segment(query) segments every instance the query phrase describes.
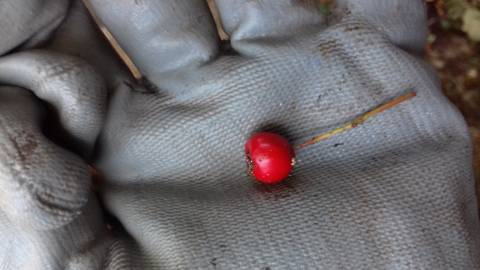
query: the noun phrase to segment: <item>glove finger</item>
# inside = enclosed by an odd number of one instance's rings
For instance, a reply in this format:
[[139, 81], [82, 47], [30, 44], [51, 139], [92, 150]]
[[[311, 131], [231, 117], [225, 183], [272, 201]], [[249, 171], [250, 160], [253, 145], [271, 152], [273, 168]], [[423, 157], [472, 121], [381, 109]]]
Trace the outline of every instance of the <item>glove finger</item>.
[[83, 4], [81, 0], [74, 0], [66, 19], [56, 31], [49, 42], [46, 46], [49, 49], [71, 55], [77, 56], [85, 60], [96, 68], [106, 81], [109, 89], [115, 89], [120, 82], [130, 79], [129, 73], [122, 62], [115, 54], [111, 47], [98, 30], [90, 15]]
[[218, 47], [218, 37], [214, 23], [205, 1], [198, 0], [156, 1], [150, 0], [140, 1], [120, 0], [113, 4], [107, 1], [91, 0], [91, 4], [94, 11], [145, 75], [158, 86], [161, 86], [161, 79], [166, 76], [183, 68], [199, 66], [210, 60], [216, 55]]
[[101, 216], [101, 211], [95, 196], [91, 194], [89, 201], [82, 210], [82, 215], [77, 218], [65, 226], [47, 230], [37, 230], [31, 228], [21, 227], [16, 224], [19, 220], [13, 220], [0, 209], [0, 237], [3, 239], [0, 242], [0, 269], [4, 270], [21, 269], [106, 269], [103, 266], [106, 259], [109, 247], [112, 243], [112, 239], [106, 231]]
[[88, 201], [90, 180], [88, 167], [80, 158], [50, 142], [42, 133], [40, 123], [44, 114], [39, 102], [25, 90], [14, 87], [1, 87], [0, 93], [0, 209], [5, 212], [10, 221], [20, 226], [32, 227], [38, 230], [57, 228], [70, 222], [80, 214], [81, 210]]
[[253, 52], [245, 46], [245, 43], [250, 43], [254, 40], [264, 40], [270, 38], [275, 38], [275, 40], [308, 32], [308, 28], [318, 31], [326, 21], [326, 17], [321, 14], [317, 0], [261, 0], [247, 1], [225, 0], [216, 0], [216, 2], [224, 29], [231, 37], [232, 47], [243, 53], [251, 54]]
[[357, 16], [363, 17], [387, 35], [392, 42], [406, 50], [413, 51], [422, 51], [426, 42], [427, 33], [426, 10], [425, 1], [419, 0], [395, 0], [391, 1], [377, 0], [338, 0], [336, 3], [336, 9], [338, 13], [351, 14]]
[[64, 18], [67, 11], [69, 1], [28, 0], [22, 1], [10, 0], [0, 1], [0, 37], [2, 37], [0, 41], [0, 55], [5, 53], [22, 44], [25, 47], [33, 46], [46, 39], [51, 32], [61, 23]]
[[88, 155], [91, 151], [102, 126], [106, 105], [106, 93], [103, 81], [87, 63], [77, 58], [47, 51], [36, 50], [8, 55], [0, 58], [0, 81], [6, 84], [14, 85], [30, 89], [40, 98], [46, 101], [54, 107], [58, 114], [60, 124], [72, 138], [78, 149]]

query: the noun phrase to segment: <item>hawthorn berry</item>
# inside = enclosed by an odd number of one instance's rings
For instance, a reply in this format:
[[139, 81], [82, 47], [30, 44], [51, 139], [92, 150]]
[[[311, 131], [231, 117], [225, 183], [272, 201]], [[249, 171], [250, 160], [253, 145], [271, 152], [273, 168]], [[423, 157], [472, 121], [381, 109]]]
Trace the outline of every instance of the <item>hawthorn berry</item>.
[[[277, 134], [268, 132], [262, 132], [254, 135], [246, 142], [245, 149], [249, 171], [258, 181], [267, 184], [276, 184], [288, 177], [293, 168], [295, 161], [295, 153], [294, 149], [290, 144], [287, 139]], [[410, 91], [391, 100], [363, 114], [349, 122], [335, 129], [319, 135], [295, 147], [298, 151], [308, 146], [330, 138], [335, 135], [352, 129], [364, 123], [370, 118], [376, 115], [394, 107], [405, 101], [409, 100], [417, 95], [415, 91]]]
[[259, 181], [265, 184], [275, 184], [282, 181], [288, 177], [293, 168], [295, 160], [294, 161], [295, 154], [294, 149], [287, 139], [277, 134], [268, 132], [261, 132], [254, 135], [248, 139], [245, 145], [245, 151], [250, 174], [256, 178]]

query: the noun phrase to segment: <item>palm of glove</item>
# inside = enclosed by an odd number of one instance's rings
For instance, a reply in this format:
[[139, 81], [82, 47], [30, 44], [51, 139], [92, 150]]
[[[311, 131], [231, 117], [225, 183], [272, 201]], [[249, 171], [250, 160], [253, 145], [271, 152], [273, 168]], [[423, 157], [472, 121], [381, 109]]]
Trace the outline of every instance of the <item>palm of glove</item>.
[[[423, 64], [394, 45], [392, 41], [411, 51], [418, 47], [418, 40], [405, 38], [401, 28], [379, 30], [374, 16], [366, 18], [367, 10], [340, 16], [328, 28], [323, 18], [299, 4], [282, 3], [270, 6], [251, 1], [247, 5], [218, 1], [225, 27], [231, 35], [234, 54], [219, 56], [210, 20], [200, 16], [193, 21], [201, 26], [189, 32], [190, 23], [174, 29], [185, 31], [180, 36], [168, 26], [159, 30], [157, 40], [147, 31], [165, 23], [162, 18], [173, 20], [186, 16], [190, 19], [193, 9], [204, 13], [204, 6], [175, 4], [174, 17], [163, 14], [172, 4], [143, 4], [114, 12], [101, 3], [93, 2], [99, 14], [141, 68], [160, 90], [153, 93], [130, 83], [122, 83], [113, 94], [99, 144], [97, 165], [106, 177], [101, 194], [107, 210], [120, 221], [122, 228], [110, 246], [104, 265], [107, 269], [133, 268], [137, 269], [190, 268], [248, 269], [341, 268], [356, 269], [406, 267], [441, 269], [453, 265], [467, 269], [479, 264], [470, 254], [478, 250], [478, 225], [476, 221], [470, 166], [470, 148], [463, 121], [440, 94], [434, 80]], [[252, 181], [246, 174], [243, 144], [251, 133], [260, 130], [273, 130], [284, 134], [293, 142], [298, 143], [348, 120], [407, 89], [418, 91], [418, 98], [372, 120], [365, 125], [331, 140], [308, 148], [297, 154], [298, 163], [293, 174], [285, 183], [267, 188]], [[281, 13], [288, 8], [290, 18], [271, 24]], [[98, 248], [90, 253], [98, 262], [105, 251]], [[126, 16], [137, 24], [130, 27], [120, 23]], [[157, 22], [146, 6], [162, 15]], [[457, 253], [444, 253], [454, 246]], [[119, 1], [119, 7], [125, 7], [128, 1]], [[141, 24], [144, 32], [133, 31]], [[91, 212], [97, 206], [88, 206], [86, 212]], [[106, 235], [100, 228], [95, 234]]]

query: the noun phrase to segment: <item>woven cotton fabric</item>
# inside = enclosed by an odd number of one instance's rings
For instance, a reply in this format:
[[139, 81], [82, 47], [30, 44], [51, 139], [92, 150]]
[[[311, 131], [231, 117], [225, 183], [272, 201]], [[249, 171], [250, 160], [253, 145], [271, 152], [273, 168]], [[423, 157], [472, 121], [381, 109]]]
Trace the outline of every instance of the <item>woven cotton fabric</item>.
[[[116, 73], [104, 76], [110, 88], [109, 104], [105, 105], [104, 83], [86, 62], [45, 51], [15, 54], [0, 57], [0, 83], [23, 87], [0, 86], [0, 149], [7, 149], [0, 153], [0, 237], [0, 269], [213, 269], [480, 269], [480, 234], [472, 168], [472, 148], [466, 125], [461, 115], [440, 92], [440, 86], [429, 66], [419, 56], [425, 40], [425, 11], [422, 1], [341, 0], [329, 16], [319, 14], [314, 1], [260, 0], [250, 1], [216, 0], [232, 49], [226, 52], [219, 49], [213, 25], [204, 1], [197, 0], [157, 1], [118, 1], [116, 5], [94, 0], [92, 6], [152, 84], [148, 88]], [[318, 134], [330, 130], [407, 91], [415, 91], [417, 96], [351, 130], [297, 152], [295, 169], [285, 182], [274, 186], [261, 185], [247, 175], [244, 151], [244, 142], [257, 131], [272, 131], [284, 135], [296, 146]], [[70, 116], [77, 121], [66, 133], [83, 139], [95, 151], [86, 153], [57, 143], [41, 132], [46, 117], [38, 117], [46, 104], [72, 104], [72, 99], [86, 100], [98, 113], [81, 104]], [[56, 80], [35, 76], [29, 81], [27, 63], [39, 71], [44, 60], [48, 63], [58, 63]], [[103, 176], [97, 200], [90, 189], [87, 162], [91, 162]], [[38, 147], [26, 158], [28, 139], [19, 136], [14, 144], [7, 134], [32, 134]], [[105, 59], [90, 58], [78, 52], [87, 62], [105, 72]], [[71, 54], [72, 48], [62, 49], [64, 42], [54, 41], [55, 47], [49, 49]], [[55, 38], [64, 38], [63, 33], [76, 33], [67, 22]], [[24, 76], [6, 76], [22, 69]], [[51, 97], [69, 97], [66, 103]]]
[[[134, 254], [143, 269], [451, 269], [478, 269], [478, 231], [472, 173], [470, 140], [462, 118], [440, 93], [438, 84], [423, 63], [395, 46], [365, 23], [350, 17], [318, 35], [278, 47], [272, 44], [268, 51], [253, 59], [230, 56], [201, 69], [187, 89], [174, 98], [120, 91], [114, 102], [102, 141], [104, 148], [101, 165], [110, 183], [103, 193], [107, 208], [119, 218], [128, 233], [142, 245]], [[251, 133], [260, 130], [276, 131], [299, 143], [350, 119], [408, 90], [415, 90], [419, 96], [351, 131], [298, 152], [296, 166], [292, 175], [285, 183], [271, 187], [261, 186], [246, 175], [243, 144]]]

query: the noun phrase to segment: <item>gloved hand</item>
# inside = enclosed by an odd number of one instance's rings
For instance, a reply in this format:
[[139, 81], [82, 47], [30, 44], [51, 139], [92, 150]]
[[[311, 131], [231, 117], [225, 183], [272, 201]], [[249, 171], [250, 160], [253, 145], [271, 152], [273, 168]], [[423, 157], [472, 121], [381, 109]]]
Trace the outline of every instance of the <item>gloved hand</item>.
[[[231, 39], [232, 51], [219, 50], [215, 29], [204, 0], [155, 1], [117, 0], [115, 4], [94, 0], [92, 4], [96, 12], [155, 87], [148, 88], [117, 79], [109, 86], [114, 87], [105, 122], [96, 149], [96, 165], [106, 177], [100, 195], [107, 211], [120, 222], [111, 233], [103, 228], [98, 206], [89, 194], [86, 167], [80, 158], [42, 138], [34, 98], [23, 90], [3, 87], [1, 92], [2, 128], [0, 143], [4, 149], [20, 149], [1, 152], [0, 234], [10, 240], [1, 243], [0, 269], [28, 269], [30, 263], [40, 269], [288, 269], [479, 269], [479, 229], [471, 166], [471, 147], [466, 127], [460, 115], [440, 93], [438, 84], [429, 68], [418, 57], [425, 40], [425, 11], [422, 1], [338, 0], [332, 15], [326, 17], [317, 12], [314, 1], [257, 0], [253, 1], [217, 0], [222, 22]], [[46, 87], [46, 78], [63, 72], [40, 73], [42, 80], [35, 80], [36, 73], [17, 66], [42, 68], [36, 51], [5, 56], [0, 59], [0, 79], [7, 84], [25, 87], [57, 109], [70, 100], [84, 100], [84, 104], [65, 106], [58, 109], [59, 121], [72, 141], [92, 146], [98, 125], [88, 131], [70, 123], [101, 123], [102, 87], [95, 73], [84, 63], [67, 76], [58, 76], [60, 87]], [[407, 90], [417, 91], [418, 97], [393, 109], [350, 131], [297, 153], [298, 162], [292, 175], [284, 184], [268, 187], [255, 183], [246, 174], [242, 144], [257, 130], [274, 130], [297, 144], [348, 120]], [[32, 167], [26, 161], [33, 141], [15, 134], [33, 134], [37, 146], [48, 148], [37, 152], [39, 163]], [[69, 66], [66, 57], [47, 54], [48, 62]], [[55, 89], [84, 94], [90, 99], [73, 98]], [[47, 198], [37, 195], [36, 190], [55, 195]], [[49, 216], [43, 205], [51, 206], [56, 211]], [[42, 183], [41, 189], [29, 189], [34, 183]], [[66, 212], [64, 220], [53, 214]], [[73, 108], [82, 108], [77, 113], [69, 114]], [[23, 107], [25, 118], [18, 110]]]
[[[70, 7], [68, 1], [54, 1], [33, 0], [29, 1], [1, 1], [0, 6], [0, 54], [44, 45], [55, 48], [57, 52], [42, 50], [31, 50], [0, 56], [0, 269], [101, 269], [105, 263], [107, 251], [113, 243], [107, 232], [97, 200], [91, 190], [90, 170], [86, 162], [91, 157], [97, 137], [102, 127], [107, 104], [106, 87], [103, 79], [88, 63], [78, 58], [66, 55], [60, 52], [73, 52], [89, 60], [97, 58], [102, 65], [97, 67], [105, 75], [107, 71], [103, 67], [110, 64], [110, 71], [114, 66], [111, 54], [105, 50], [108, 46], [93, 38], [95, 34], [78, 2]], [[118, 76], [105, 76], [112, 85]], [[120, 70], [115, 75], [123, 74]]]

